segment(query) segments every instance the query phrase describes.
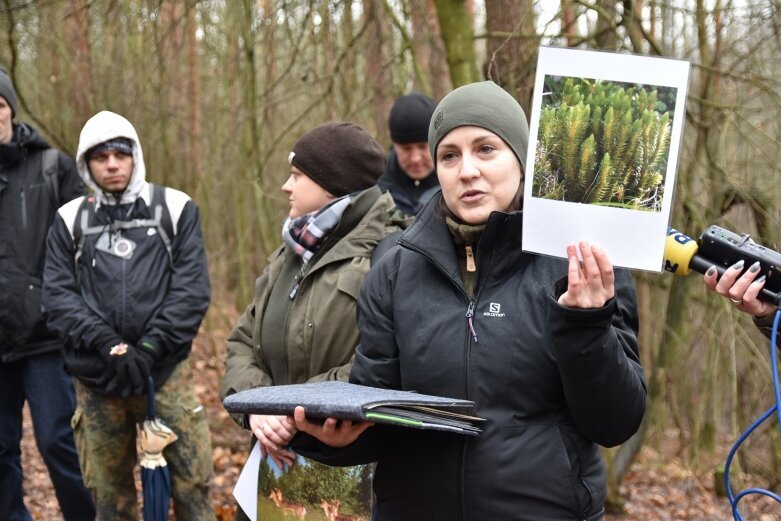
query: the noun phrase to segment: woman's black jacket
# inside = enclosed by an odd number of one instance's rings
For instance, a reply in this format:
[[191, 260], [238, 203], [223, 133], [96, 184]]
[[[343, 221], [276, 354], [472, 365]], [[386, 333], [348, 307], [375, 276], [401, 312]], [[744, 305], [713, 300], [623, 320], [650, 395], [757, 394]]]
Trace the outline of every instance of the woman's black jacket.
[[354, 443], [340, 450], [331, 449], [300, 433], [292, 446], [303, 455], [337, 466], [378, 461], [374, 483], [377, 521], [400, 520], [597, 520], [603, 517], [607, 478], [597, 445], [614, 446], [627, 440], [639, 427], [645, 408], [646, 391], [637, 345], [638, 321], [633, 283], [627, 271], [616, 269], [616, 296], [602, 308], [585, 310], [562, 308], [555, 299], [566, 289], [566, 260], [523, 253], [521, 246], [522, 213], [492, 213], [477, 249], [477, 280], [474, 300], [465, 297], [452, 238], [439, 212], [439, 194], [427, 205], [396, 246], [371, 271], [360, 295], [358, 316], [361, 338], [350, 380], [355, 383], [473, 400], [476, 405], [470, 412], [487, 420], [480, 437], [380, 426], [371, 427]]

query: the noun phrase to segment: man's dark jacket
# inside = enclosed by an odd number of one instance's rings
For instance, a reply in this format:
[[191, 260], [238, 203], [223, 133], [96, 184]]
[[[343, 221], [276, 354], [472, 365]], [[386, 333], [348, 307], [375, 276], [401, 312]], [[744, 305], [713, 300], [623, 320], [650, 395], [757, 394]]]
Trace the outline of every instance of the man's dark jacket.
[[9, 144], [0, 144], [0, 361], [5, 363], [36, 355], [58, 350], [61, 343], [56, 335], [48, 330], [40, 307], [42, 274], [44, 265], [46, 235], [59, 206], [84, 193], [84, 188], [76, 170], [74, 161], [60, 152], [50, 174], [57, 186], [56, 195], [43, 171], [44, 151], [51, 148], [31, 126], [21, 123], [13, 125], [13, 138]]
[[439, 183], [436, 175], [433, 171], [429, 176], [417, 182], [409, 177], [400, 166], [395, 150], [391, 149], [388, 156], [386, 172], [378, 181], [379, 187], [390, 192], [398, 209], [406, 216], [415, 216], [439, 189]]
[[[372, 269], [361, 291], [358, 314], [361, 337], [350, 379], [353, 383], [473, 400], [476, 404], [470, 413], [486, 419], [479, 437], [375, 425], [344, 449], [332, 449], [301, 433], [293, 441], [293, 449], [328, 464], [347, 465], [378, 460], [375, 477], [376, 521], [484, 520], [565, 521], [603, 519], [607, 477], [597, 444], [610, 447], [622, 443], [636, 431], [644, 414], [646, 390], [638, 355], [636, 334], [638, 327], [633, 283], [626, 270], [616, 270], [616, 296], [599, 309], [569, 309], [558, 304], [556, 299], [566, 288], [567, 261], [524, 253], [521, 248], [522, 213], [492, 213], [478, 245], [475, 296], [470, 302], [462, 285], [453, 239], [437, 209], [441, 196], [436, 196], [422, 211], [394, 248]], [[467, 316], [473, 311], [472, 329]]]
[[[169, 260], [168, 253], [155, 228], [143, 227], [123, 231], [123, 236], [135, 242], [137, 247], [129, 259], [118, 257], [97, 249], [98, 234], [84, 236], [85, 242], [80, 261], [78, 282], [74, 258], [76, 247], [74, 237], [68, 227], [73, 225], [72, 217], [80, 218], [80, 212], [74, 211], [82, 199], [74, 200], [58, 212], [48, 238], [45, 272], [44, 303], [49, 315], [49, 325], [65, 339], [64, 352], [66, 367], [70, 373], [97, 392], [104, 393], [107, 382], [100, 382], [107, 366], [98, 351], [121, 342], [137, 345], [147, 341], [158, 349], [152, 375], [158, 388], [163, 385], [178, 364], [189, 355], [191, 345], [210, 301], [210, 286], [198, 208], [184, 193], [166, 187], [167, 198], [186, 199], [171, 240], [173, 258]], [[113, 220], [152, 219], [154, 202], [150, 200], [150, 184], [133, 203], [99, 206], [88, 226], [104, 225], [107, 230]]]

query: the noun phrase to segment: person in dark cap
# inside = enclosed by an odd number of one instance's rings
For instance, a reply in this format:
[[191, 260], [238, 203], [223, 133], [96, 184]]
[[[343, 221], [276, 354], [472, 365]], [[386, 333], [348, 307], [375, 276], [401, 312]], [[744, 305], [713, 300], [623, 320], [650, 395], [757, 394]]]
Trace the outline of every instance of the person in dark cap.
[[66, 521], [94, 519], [95, 512], [89, 491], [84, 486], [70, 423], [76, 404], [72, 379], [64, 370], [60, 339], [48, 328], [40, 307], [42, 274], [44, 263], [46, 235], [59, 206], [82, 194], [84, 189], [72, 159], [52, 148], [33, 127], [14, 120], [20, 111], [13, 83], [5, 70], [0, 69], [0, 426], [0, 520], [29, 520], [30, 515], [23, 502], [23, 478], [20, 457], [23, 405], [28, 402], [38, 448], [48, 469], [63, 516]]
[[417, 214], [423, 206], [440, 187], [433, 169], [433, 164], [428, 145], [428, 126], [436, 104], [432, 98], [416, 92], [400, 96], [392, 107], [389, 118], [389, 128], [393, 145], [388, 157], [387, 170], [377, 183], [381, 188], [390, 191], [400, 211], [409, 216]]
[[357, 306], [361, 338], [350, 377], [352, 383], [472, 400], [475, 404], [467, 413], [486, 419], [479, 437], [377, 425], [308, 421], [301, 407], [293, 413], [299, 433], [291, 446], [299, 453], [328, 464], [345, 465], [378, 461], [373, 485], [377, 497], [374, 521], [448, 519], [477, 520], [603, 520], [607, 476], [598, 447], [622, 444], [639, 428], [645, 409], [646, 389], [638, 352], [638, 321], [634, 289], [629, 272], [613, 268], [603, 250], [584, 242], [578, 245], [584, 263], [580, 264], [573, 244], [567, 248], [568, 260], [525, 253], [522, 247], [523, 194], [529, 133], [524, 111], [511, 95], [492, 82], [479, 82], [455, 89], [438, 104], [429, 128], [429, 143], [442, 190], [421, 212], [367, 278]]
[[[375, 185], [385, 170], [386, 157], [382, 147], [359, 125], [347, 122], [329, 122], [312, 129], [297, 141], [289, 155], [290, 175], [282, 187], [290, 203], [289, 214], [281, 228], [282, 244], [270, 257], [268, 265], [256, 282], [254, 298], [227, 338], [227, 355], [221, 387], [222, 398], [240, 391], [257, 387], [325, 380], [347, 380], [358, 339], [356, 303], [361, 286], [370, 269], [374, 249], [385, 236], [399, 229], [397, 225], [403, 220], [390, 195]], [[296, 455], [286, 447], [296, 432], [291, 416], [234, 415], [234, 421], [257, 437], [263, 456], [270, 456], [280, 469], [293, 463]]]

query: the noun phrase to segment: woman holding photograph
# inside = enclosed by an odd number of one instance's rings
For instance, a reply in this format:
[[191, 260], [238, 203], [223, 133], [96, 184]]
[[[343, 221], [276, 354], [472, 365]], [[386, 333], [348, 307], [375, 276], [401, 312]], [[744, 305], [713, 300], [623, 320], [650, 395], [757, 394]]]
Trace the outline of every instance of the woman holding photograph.
[[434, 198], [368, 276], [359, 300], [360, 343], [351, 375], [353, 383], [473, 400], [476, 406], [467, 412], [486, 419], [480, 437], [331, 420], [321, 424], [307, 421], [303, 408], [296, 408], [295, 419], [299, 432], [292, 444], [298, 452], [328, 464], [345, 465], [378, 461], [374, 480], [375, 520], [602, 520], [607, 478], [597, 445], [614, 446], [627, 440], [637, 429], [644, 414], [646, 390], [637, 350], [637, 311], [632, 280], [625, 270], [614, 270], [604, 251], [585, 242], [567, 247], [568, 260], [532, 255], [522, 251], [521, 234], [523, 185], [529, 131], [523, 110], [509, 94], [490, 81], [457, 88], [440, 102], [430, 123], [429, 142], [442, 193]]

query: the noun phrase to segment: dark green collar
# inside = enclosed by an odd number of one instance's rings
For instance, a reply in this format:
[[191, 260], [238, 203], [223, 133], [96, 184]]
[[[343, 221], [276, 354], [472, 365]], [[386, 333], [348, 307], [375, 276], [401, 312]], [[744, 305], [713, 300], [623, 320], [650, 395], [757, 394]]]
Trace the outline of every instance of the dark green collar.
[[455, 244], [459, 246], [470, 245], [476, 246], [485, 229], [486, 225], [484, 224], [476, 225], [462, 224], [457, 222], [449, 216], [446, 216], [446, 221], [448, 229], [453, 238]]

